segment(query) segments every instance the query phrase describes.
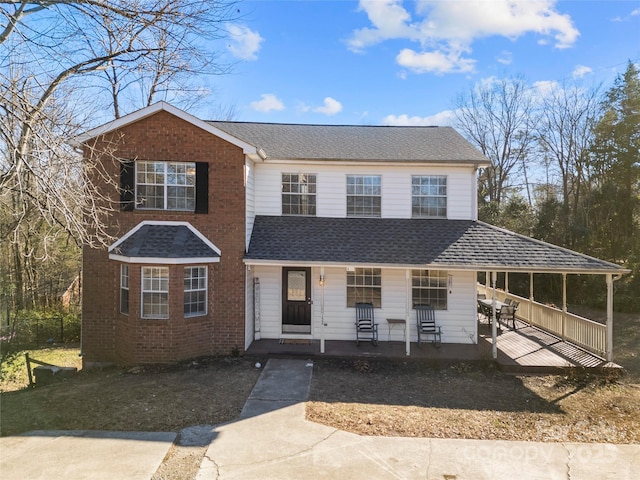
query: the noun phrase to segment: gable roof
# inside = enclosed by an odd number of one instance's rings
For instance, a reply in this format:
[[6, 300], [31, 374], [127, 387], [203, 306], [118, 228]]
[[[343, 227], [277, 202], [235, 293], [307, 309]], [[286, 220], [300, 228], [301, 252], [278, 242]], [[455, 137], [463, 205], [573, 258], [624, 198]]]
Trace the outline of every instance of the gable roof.
[[382, 266], [416, 268], [439, 268], [453, 270], [542, 272], [591, 273], [627, 273], [625, 269], [613, 264], [483, 223], [469, 220], [366, 218], [334, 218], [283, 216], [256, 216], [248, 251], [244, 258], [246, 264], [314, 264], [344, 266]]
[[225, 132], [254, 146], [263, 159], [290, 160], [333, 160], [372, 161], [389, 161], [462, 163], [485, 166], [489, 164], [487, 158], [451, 127], [409, 127], [287, 124], [210, 121], [208, 123]]
[[221, 251], [188, 222], [163, 222], [143, 221], [124, 235], [109, 248], [109, 259], [130, 263], [169, 264], [182, 264], [199, 262], [208, 263], [220, 262]]
[[244, 154], [255, 154], [256, 152], [253, 146], [225, 132], [218, 129], [214, 126], [165, 102], [159, 102], [141, 109], [90, 130], [74, 138], [73, 142], [77, 144], [82, 144], [94, 138], [116, 130], [162, 111], [169, 113], [209, 133], [217, 136], [243, 149]]

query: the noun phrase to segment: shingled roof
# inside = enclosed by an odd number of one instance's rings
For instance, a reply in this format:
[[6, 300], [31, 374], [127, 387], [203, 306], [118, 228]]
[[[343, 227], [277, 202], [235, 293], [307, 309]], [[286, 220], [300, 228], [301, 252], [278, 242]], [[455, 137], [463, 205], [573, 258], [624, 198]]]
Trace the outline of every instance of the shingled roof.
[[208, 263], [218, 262], [220, 258], [220, 251], [189, 223], [161, 222], [142, 222], [131, 230], [109, 248], [109, 258], [131, 263], [179, 264], [199, 262]]
[[263, 151], [267, 159], [309, 160], [386, 161], [402, 161], [411, 162], [426, 161], [442, 163], [464, 163], [488, 165], [488, 159], [451, 127], [417, 127], [317, 125], [238, 122], [209, 121], [209, 124], [230, 135]]
[[341, 265], [393, 266], [471, 270], [485, 270], [539, 272], [593, 273], [625, 273], [624, 269], [614, 264], [520, 235], [480, 222], [465, 220], [364, 218], [333, 218], [282, 216], [257, 216], [245, 262], [249, 264], [270, 263]]

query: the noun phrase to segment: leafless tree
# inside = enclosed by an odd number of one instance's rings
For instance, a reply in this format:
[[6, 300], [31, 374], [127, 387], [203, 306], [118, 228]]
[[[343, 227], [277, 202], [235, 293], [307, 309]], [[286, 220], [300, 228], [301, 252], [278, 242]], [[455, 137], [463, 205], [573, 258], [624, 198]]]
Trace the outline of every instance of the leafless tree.
[[[556, 167], [561, 183], [563, 217], [568, 226], [572, 225], [574, 215], [578, 213], [578, 204], [583, 194], [583, 189], [588, 188], [589, 149], [593, 140], [594, 128], [601, 114], [600, 94], [597, 88], [587, 89], [574, 85], [556, 85], [542, 97], [541, 115], [536, 128], [536, 133], [542, 153]], [[573, 243], [571, 238], [564, 238], [565, 244], [569, 246]], [[567, 228], [567, 234], [570, 237], [571, 228]]]
[[534, 144], [532, 127], [535, 123], [535, 111], [530, 91], [522, 78], [492, 79], [476, 85], [467, 92], [459, 95], [455, 103], [456, 111], [456, 127], [486, 155], [492, 163], [480, 175], [480, 193], [488, 204], [494, 204], [497, 209], [503, 201], [516, 172], [521, 173], [525, 176], [525, 184], [528, 200], [531, 205], [531, 195], [528, 188], [526, 159]]
[[108, 0], [46, 1], [5, 2], [0, 8], [0, 246], [4, 253], [11, 249], [16, 258], [46, 257], [50, 246], [56, 244], [61, 235], [67, 235], [78, 244], [105, 245], [111, 241], [104, 227], [106, 217], [112, 207], [105, 199], [97, 185], [113, 182], [98, 166], [84, 162], [68, 141], [84, 130], [171, 95], [188, 86], [195, 91], [197, 86], [189, 81], [193, 73], [221, 73], [225, 71], [208, 43], [225, 36], [225, 25], [237, 16], [234, 0]]

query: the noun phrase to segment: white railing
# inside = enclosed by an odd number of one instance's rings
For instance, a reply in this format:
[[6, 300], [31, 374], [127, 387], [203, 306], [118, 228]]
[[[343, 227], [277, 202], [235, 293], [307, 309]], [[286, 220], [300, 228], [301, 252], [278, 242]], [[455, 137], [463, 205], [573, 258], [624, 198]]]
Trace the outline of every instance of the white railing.
[[[559, 337], [563, 340], [571, 343], [599, 356], [604, 356], [606, 352], [606, 325], [568, 312], [564, 312], [558, 308], [542, 304], [510, 293], [507, 295], [504, 291], [496, 289], [496, 299], [502, 302], [508, 297], [520, 302], [516, 316], [523, 321]], [[492, 288], [487, 288], [482, 284], [478, 284], [478, 293], [485, 294], [487, 298], [491, 298]]]

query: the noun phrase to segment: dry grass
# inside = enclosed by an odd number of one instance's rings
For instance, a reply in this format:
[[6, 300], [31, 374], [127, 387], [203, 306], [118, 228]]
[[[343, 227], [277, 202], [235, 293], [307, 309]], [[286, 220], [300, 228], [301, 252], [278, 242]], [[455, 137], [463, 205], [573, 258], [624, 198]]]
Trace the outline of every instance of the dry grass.
[[[640, 363], [638, 357], [638, 339], [640, 335], [640, 315], [616, 317], [616, 360], [629, 371], [621, 380], [594, 375], [584, 371], [574, 371], [568, 376], [517, 376], [463, 363], [437, 367], [426, 363], [364, 360], [333, 361], [316, 359], [310, 401], [307, 405], [307, 419], [352, 432], [368, 435], [626, 443], [640, 443]], [[0, 390], [0, 435], [10, 435], [36, 429], [69, 429], [149, 431], [176, 431], [192, 425], [212, 425], [236, 419], [260, 373], [253, 365], [256, 359], [247, 358], [206, 358], [173, 366], [83, 371], [59, 383], [33, 389], [26, 389], [26, 369], [19, 362], [2, 378]], [[61, 351], [42, 351], [32, 357], [53, 363]], [[77, 362], [77, 349], [64, 354]]]
[[178, 431], [183, 428], [195, 425], [212, 425], [236, 419], [260, 373], [249, 358], [206, 358], [169, 367], [150, 367], [130, 369], [111, 369], [83, 371], [74, 376], [52, 385], [8, 392], [4, 391], [0, 397], [0, 434], [4, 436], [40, 429], [71, 429], [141, 431]]
[[625, 368], [626, 374], [621, 378], [604, 376], [577, 369], [564, 376], [545, 375], [527, 376], [508, 375], [494, 370], [461, 364], [438, 368], [420, 363], [366, 361], [316, 362], [310, 400], [307, 404], [307, 419], [351, 432], [366, 435], [574, 442], [640, 443], [640, 314], [616, 314], [614, 322], [615, 361]]
[[586, 373], [574, 377], [558, 376], [517, 376], [462, 364], [439, 368], [413, 363], [367, 362], [363, 371], [363, 362], [315, 362], [311, 399], [307, 404], [307, 419], [358, 434], [387, 436], [573, 442], [640, 443], [640, 388]]

